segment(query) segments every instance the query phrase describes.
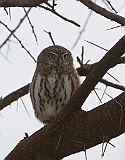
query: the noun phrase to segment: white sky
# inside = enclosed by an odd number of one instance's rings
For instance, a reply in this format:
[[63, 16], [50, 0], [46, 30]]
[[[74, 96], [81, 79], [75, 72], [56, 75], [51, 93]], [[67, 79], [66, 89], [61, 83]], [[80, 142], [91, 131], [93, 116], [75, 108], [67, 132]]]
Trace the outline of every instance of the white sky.
[[[109, 49], [123, 36], [125, 31], [124, 28], [119, 28], [108, 31], [106, 29], [117, 26], [118, 24], [99, 15], [95, 13], [93, 13], [88, 24], [86, 29], [77, 45], [73, 51], [71, 49], [79, 33], [82, 28], [90, 10], [79, 2], [71, 0], [67, 1], [68, 0], [58, 0], [57, 11], [68, 18], [73, 20], [80, 24], [81, 28], [79, 28], [63, 20], [49, 12], [42, 9], [36, 8], [32, 9], [29, 15], [33, 26], [37, 35], [38, 41], [38, 46], [36, 43], [30, 26], [27, 19], [24, 22], [20, 27], [15, 33], [32, 55], [36, 58], [42, 49], [52, 44], [49, 36], [42, 30], [51, 31], [56, 44], [62, 45], [71, 50], [74, 58], [74, 62], [76, 67], [79, 65], [76, 61], [76, 56], [80, 56], [81, 52], [81, 47], [84, 46], [85, 51], [84, 62], [90, 59], [90, 63], [96, 62], [102, 58], [106, 52], [87, 43], [83, 40], [88, 40], [101, 46], [107, 49]], [[30, 115], [30, 117], [28, 116], [20, 99], [16, 102], [12, 103], [11, 106], [8, 106], [0, 112], [0, 160], [4, 159], [5, 157], [24, 136], [25, 131], [30, 135], [34, 133], [37, 130], [43, 126], [35, 119], [32, 107], [30, 102], [29, 95], [27, 95], [22, 98], [25, 104]], [[7, 54], [7, 44], [1, 49], [1, 53], [5, 55], [8, 54], [8, 58], [11, 63], [10, 65], [0, 54], [0, 96], [3, 97], [21, 87], [32, 81], [31, 80], [35, 69], [35, 64], [34, 62], [24, 49], [22, 49], [18, 42], [12, 37], [11, 40], [15, 42], [10, 43], [10, 48]], [[125, 145], [125, 135], [122, 135], [110, 141], [117, 147], [115, 148], [109, 145], [104, 156], [103, 160], [125, 160], [125, 151], [124, 153]], [[14, 29], [17, 25], [24, 14], [23, 8], [11, 8], [11, 22], [9, 16], [7, 16], [5, 12], [1, 7], [0, 12], [0, 20], [7, 24], [9, 28]], [[120, 81], [120, 84], [125, 86], [125, 78], [123, 75], [125, 69], [125, 65], [120, 65], [109, 71], [109, 72]], [[101, 144], [87, 151], [88, 160], [101, 160]], [[99, 104], [99, 100], [94, 93], [91, 93], [84, 106], [84, 110], [89, 110], [93, 108]], [[9, 33], [6, 28], [0, 25], [0, 44], [5, 40]], [[73, 155], [64, 159], [67, 160], [85, 159], [84, 152]], [[115, 9], [118, 10], [121, 6], [125, 4], [124, 0], [119, 1], [115, 0], [110, 0]], [[106, 92], [113, 97], [117, 96], [121, 92], [116, 90], [109, 87]], [[104, 91], [105, 85], [98, 85], [99, 90], [97, 90], [100, 97]], [[106, 74], [105, 78], [111, 82], [118, 83]], [[125, 6], [118, 14], [125, 16]], [[110, 100], [110, 98], [105, 95], [103, 102]], [[98, 0], [98, 3], [104, 7], [103, 2]]]

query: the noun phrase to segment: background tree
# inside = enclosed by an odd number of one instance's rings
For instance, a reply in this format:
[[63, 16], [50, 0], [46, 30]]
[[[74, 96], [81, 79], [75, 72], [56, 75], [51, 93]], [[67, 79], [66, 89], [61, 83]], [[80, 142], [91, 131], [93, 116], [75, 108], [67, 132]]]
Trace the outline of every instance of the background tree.
[[[6, 159], [51, 159], [60, 159], [77, 152], [84, 151], [89, 148], [94, 147], [93, 150], [87, 150], [87, 154], [88, 159], [93, 159], [93, 154], [96, 159], [100, 159], [101, 155], [105, 154], [104, 159], [125, 159], [123, 141], [124, 135], [110, 142], [111, 139], [124, 133], [124, 110], [125, 106], [124, 81], [124, 65], [117, 65], [125, 62], [125, 57], [119, 58], [124, 54], [125, 48], [124, 26], [125, 24], [124, 13], [124, 1], [117, 2], [113, 1], [98, 1], [94, 3], [90, 0], [72, 1], [44, 1], [40, 0], [34, 1], [1, 1], [0, 2], [1, 9], [0, 12], [0, 38], [1, 57], [0, 70], [1, 77], [0, 80], [0, 94], [2, 98], [0, 102], [1, 116], [1, 123], [0, 127], [1, 135], [1, 143], [0, 148], [1, 152], [0, 159], [3, 159], [15, 146], [24, 136], [26, 131], [29, 136], [36, 132], [33, 136], [27, 138], [20, 142], [14, 150]], [[29, 97], [28, 92], [29, 83], [33, 74], [35, 66], [35, 60], [42, 49], [52, 44], [51, 35], [56, 44], [63, 45], [72, 51], [74, 58], [75, 64], [78, 69], [79, 74], [84, 77], [81, 81], [87, 77], [83, 84], [74, 97], [56, 119], [39, 131], [35, 131], [43, 126], [35, 120]], [[76, 155], [77, 159], [83, 158], [83, 153]], [[80, 111], [80, 108], [83, 103], [83, 109], [89, 112]], [[104, 142], [109, 146], [105, 153], [105, 147]], [[74, 155], [65, 159], [76, 159]], [[110, 102], [100, 106], [100, 104], [108, 101]], [[94, 146], [101, 143], [97, 149]], [[112, 148], [112, 144], [116, 146], [116, 149]], [[85, 63], [89, 60], [92, 60], [88, 63]], [[23, 94], [27, 96], [22, 98]], [[101, 145], [103, 149], [100, 152]], [[10, 93], [6, 98], [5, 96]], [[90, 153], [94, 151], [94, 154]]]

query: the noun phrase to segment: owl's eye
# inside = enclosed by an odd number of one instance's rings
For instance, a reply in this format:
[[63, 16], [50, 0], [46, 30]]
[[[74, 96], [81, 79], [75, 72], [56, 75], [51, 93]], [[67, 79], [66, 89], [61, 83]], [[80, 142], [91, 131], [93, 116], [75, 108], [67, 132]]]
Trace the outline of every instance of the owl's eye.
[[66, 61], [69, 57], [69, 55], [67, 54], [66, 55], [65, 53], [64, 58]]
[[51, 59], [54, 59], [55, 57], [55, 55], [51, 53], [47, 56]]

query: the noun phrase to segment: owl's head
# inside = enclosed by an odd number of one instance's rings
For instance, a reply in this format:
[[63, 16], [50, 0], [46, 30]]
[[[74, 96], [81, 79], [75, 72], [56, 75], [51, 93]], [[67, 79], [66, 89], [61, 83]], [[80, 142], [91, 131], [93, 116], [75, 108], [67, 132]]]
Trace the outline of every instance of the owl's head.
[[70, 64], [73, 64], [73, 59], [70, 51], [63, 47], [58, 45], [53, 45], [55, 46], [50, 46], [44, 49], [39, 55], [37, 60], [37, 64], [47, 64], [57, 67], [61, 67], [66, 66]]

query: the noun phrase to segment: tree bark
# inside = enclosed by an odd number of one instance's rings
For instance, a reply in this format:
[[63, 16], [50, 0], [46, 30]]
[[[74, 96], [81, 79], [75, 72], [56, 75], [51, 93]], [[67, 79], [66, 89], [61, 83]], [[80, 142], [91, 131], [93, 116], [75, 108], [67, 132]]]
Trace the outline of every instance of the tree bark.
[[35, 7], [41, 4], [41, 3], [45, 3], [49, 0], [0, 0], [0, 7]]
[[111, 139], [116, 137], [124, 133], [125, 129], [125, 120], [123, 115], [125, 115], [125, 93], [123, 93], [113, 100], [110, 101], [90, 111], [86, 112], [81, 110], [74, 112], [72, 112], [63, 122], [56, 124], [53, 128], [53, 122], [51, 122], [28, 138], [26, 138], [19, 143], [15, 148], [5, 159], [6, 160], [39, 160], [37, 159], [44, 160], [58, 160], [71, 154], [86, 150], [99, 144], [103, 142], [107, 142]]
[[57, 160], [67, 156], [74, 153], [82, 151], [101, 143], [101, 142], [108, 141], [113, 138], [123, 133], [125, 129], [125, 94], [122, 94], [114, 100], [106, 103], [99, 107], [88, 112], [82, 111], [80, 109], [82, 105], [92, 90], [106, 72], [112, 67], [125, 51], [125, 36], [123, 36], [107, 53], [98, 63], [95, 68], [91, 71], [85, 80], [78, 89], [61, 112], [48, 124], [43, 128], [28, 138], [26, 138], [18, 144], [12, 152], [7, 156], [6, 160], [11, 160], [15, 159], [22, 160], [24, 159], [35, 160], [41, 159], [46, 160]]

